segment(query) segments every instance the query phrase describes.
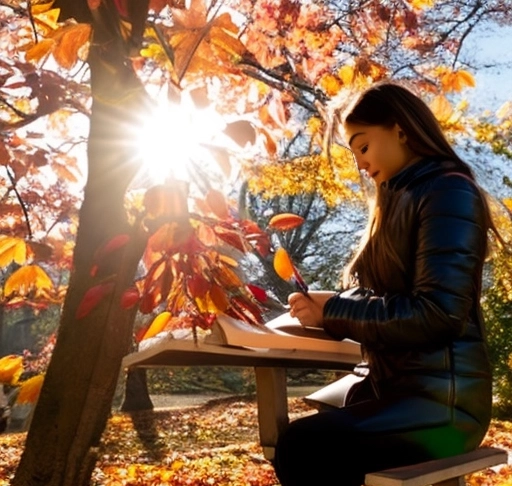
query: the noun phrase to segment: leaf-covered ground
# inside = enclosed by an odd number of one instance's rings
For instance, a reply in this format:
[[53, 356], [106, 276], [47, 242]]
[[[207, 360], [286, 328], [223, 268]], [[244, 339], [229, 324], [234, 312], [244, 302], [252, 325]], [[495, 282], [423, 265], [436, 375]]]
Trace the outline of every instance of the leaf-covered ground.
[[[158, 409], [152, 412], [118, 413], [113, 415], [103, 436], [98, 463], [93, 475], [92, 486], [201, 486], [223, 485], [236, 486], [272, 486], [278, 483], [270, 464], [264, 458], [258, 443], [257, 411], [253, 398], [236, 398], [213, 400], [202, 406], [176, 409]], [[8, 486], [23, 448], [25, 434], [0, 434], [0, 486]], [[468, 479], [469, 486], [512, 486], [512, 465], [509, 464], [472, 475]], [[512, 422], [494, 421], [485, 440], [485, 445], [498, 446], [512, 451]], [[312, 412], [299, 398], [289, 398], [290, 419]]]

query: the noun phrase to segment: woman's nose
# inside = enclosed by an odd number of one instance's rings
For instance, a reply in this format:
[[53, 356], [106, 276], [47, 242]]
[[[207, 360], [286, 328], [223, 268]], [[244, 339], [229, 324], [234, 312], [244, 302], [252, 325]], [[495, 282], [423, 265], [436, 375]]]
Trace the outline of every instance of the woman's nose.
[[355, 159], [356, 165], [359, 171], [363, 171], [368, 169], [369, 165], [368, 163], [363, 160], [359, 157], [355, 157]]

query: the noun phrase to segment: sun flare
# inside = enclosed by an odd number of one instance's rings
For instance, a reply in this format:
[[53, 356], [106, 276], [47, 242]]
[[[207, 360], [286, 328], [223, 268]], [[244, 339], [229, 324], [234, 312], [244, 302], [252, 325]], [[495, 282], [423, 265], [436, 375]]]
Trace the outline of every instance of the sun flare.
[[205, 157], [205, 151], [204, 146], [212, 142], [216, 136], [223, 128], [222, 118], [212, 110], [206, 109], [196, 109], [191, 101], [189, 103], [185, 97], [180, 104], [173, 104], [163, 103], [144, 120], [138, 136], [137, 146], [139, 155], [142, 159], [144, 167], [152, 181], [159, 182], [169, 179], [189, 180], [192, 161], [201, 161], [201, 157]]

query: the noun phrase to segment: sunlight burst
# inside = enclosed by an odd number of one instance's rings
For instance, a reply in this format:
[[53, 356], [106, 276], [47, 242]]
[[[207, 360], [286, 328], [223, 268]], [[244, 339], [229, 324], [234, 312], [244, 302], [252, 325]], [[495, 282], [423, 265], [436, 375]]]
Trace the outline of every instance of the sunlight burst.
[[144, 166], [152, 181], [161, 182], [169, 179], [190, 180], [191, 161], [201, 161], [201, 157], [205, 157], [205, 151], [204, 146], [212, 141], [223, 128], [223, 123], [218, 114], [208, 109], [197, 110], [191, 101], [182, 96], [182, 102], [178, 104], [159, 103], [159, 108], [146, 118], [138, 135], [137, 145], [139, 154], [142, 158]]

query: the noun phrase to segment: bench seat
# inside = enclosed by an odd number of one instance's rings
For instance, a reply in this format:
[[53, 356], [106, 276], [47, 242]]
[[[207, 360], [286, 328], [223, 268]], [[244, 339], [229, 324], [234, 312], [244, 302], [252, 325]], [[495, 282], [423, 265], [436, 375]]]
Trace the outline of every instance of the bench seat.
[[506, 451], [498, 448], [490, 447], [482, 447], [473, 451], [452, 457], [434, 460], [409, 466], [400, 467], [367, 474], [365, 478], [365, 486], [427, 486], [432, 485], [455, 486], [461, 486], [465, 484], [464, 476], [489, 467], [507, 463], [508, 455]]

